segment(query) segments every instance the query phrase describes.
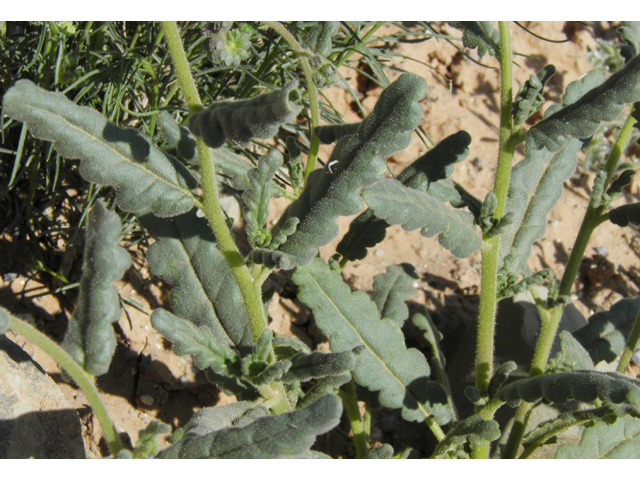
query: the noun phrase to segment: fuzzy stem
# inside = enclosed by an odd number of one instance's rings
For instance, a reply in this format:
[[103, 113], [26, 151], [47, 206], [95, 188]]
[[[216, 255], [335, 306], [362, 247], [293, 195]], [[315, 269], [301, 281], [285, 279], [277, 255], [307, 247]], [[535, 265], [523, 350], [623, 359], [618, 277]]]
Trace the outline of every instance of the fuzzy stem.
[[304, 176], [305, 182], [310, 174], [315, 168], [320, 142], [315, 133], [316, 128], [320, 122], [320, 112], [317, 89], [313, 80], [313, 73], [306, 52], [295, 38], [282, 23], [274, 21], [266, 21], [265, 24], [274, 30], [284, 38], [297, 55], [306, 78], [307, 89], [309, 96], [311, 115], [310, 135], [311, 139], [307, 163]]
[[637, 315], [631, 332], [628, 339], [617, 369], [617, 373], [623, 374], [625, 373], [630, 361], [633, 354], [637, 347], [638, 343], [640, 339], [640, 310]]
[[[487, 389], [493, 370], [494, 339], [495, 321], [497, 302], [497, 282], [499, 235], [484, 240], [482, 247], [482, 268], [481, 291], [478, 326], [476, 361], [476, 388], [483, 392]], [[499, 201], [494, 215], [496, 219], [500, 219], [504, 213], [515, 147], [511, 110], [512, 106], [512, 57], [509, 26], [507, 22], [500, 22], [501, 44], [499, 58], [501, 69], [501, 102], [499, 152], [494, 191]]]
[[370, 449], [369, 442], [369, 437], [365, 422], [361, 415], [357, 399], [355, 384], [352, 379], [343, 389], [337, 391], [347, 410], [348, 416], [350, 420], [354, 438], [354, 443], [356, 450], [356, 455], [358, 459], [365, 459], [369, 458]]
[[[500, 239], [500, 234], [490, 238], [485, 238], [482, 247], [482, 264], [481, 295], [479, 309], [476, 358], [476, 388], [481, 391], [486, 391], [493, 372], [495, 323], [497, 307], [497, 290], [498, 254]], [[499, 219], [503, 216], [506, 202], [514, 154], [517, 143], [513, 139], [518, 137], [519, 131], [514, 131], [511, 111], [513, 94], [512, 79], [512, 54], [510, 33], [508, 22], [500, 21], [500, 50], [498, 54], [501, 76], [501, 101], [498, 162], [494, 189], [498, 202], [494, 218]], [[490, 448], [488, 444], [473, 449], [473, 458], [488, 458]]]
[[94, 377], [88, 373], [61, 347], [45, 335], [27, 323], [15, 317], [10, 314], [8, 328], [17, 334], [21, 335], [39, 347], [55, 360], [59, 365], [73, 380], [84, 393], [101, 425], [105, 439], [108, 445], [111, 454], [114, 458], [123, 448], [120, 438], [105, 406], [96, 388]]
[[[217, 239], [217, 246], [225, 258], [239, 287], [247, 313], [253, 338], [256, 342], [267, 327], [267, 321], [263, 304], [260, 286], [255, 284], [252, 276], [239, 251], [227, 224], [225, 216], [220, 205], [214, 155], [214, 150], [209, 148], [204, 142], [202, 138], [197, 138], [197, 145], [198, 156], [200, 163], [201, 182], [203, 193], [202, 209]], [[182, 43], [175, 22], [162, 22], [162, 26], [179, 82], [187, 100], [191, 111], [199, 111], [202, 106]], [[290, 406], [283, 386], [274, 384], [274, 389], [279, 399], [278, 411], [290, 411]], [[273, 359], [274, 355], [271, 348], [269, 357]]]

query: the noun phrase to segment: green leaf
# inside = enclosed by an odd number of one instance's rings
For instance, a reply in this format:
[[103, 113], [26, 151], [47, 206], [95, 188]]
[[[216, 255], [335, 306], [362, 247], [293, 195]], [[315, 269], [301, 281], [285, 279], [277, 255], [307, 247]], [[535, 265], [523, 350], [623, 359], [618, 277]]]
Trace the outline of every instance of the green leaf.
[[471, 21], [466, 21], [462, 22], [447, 22], [453, 27], [463, 32], [463, 45], [468, 48], [473, 49], [477, 48], [480, 59], [487, 53], [493, 56], [497, 56], [500, 48], [500, 36], [499, 32], [490, 21], [483, 21], [479, 22]]
[[631, 204], [626, 204], [608, 211], [609, 219], [613, 224], [623, 227], [627, 227], [630, 223], [634, 225], [640, 225], [640, 203], [635, 203]]
[[498, 422], [494, 420], [486, 420], [480, 415], [472, 415], [459, 423], [449, 431], [443, 440], [439, 442], [431, 458], [436, 458], [444, 456], [447, 452], [460, 446], [466, 442], [470, 443], [472, 447], [479, 447], [500, 438], [501, 434], [500, 428]]
[[217, 370], [226, 370], [228, 362], [235, 362], [238, 356], [228, 345], [215, 342], [215, 336], [207, 325], [196, 325], [192, 322], [178, 317], [163, 309], [155, 309], [151, 316], [152, 326], [173, 343], [173, 351], [178, 355], [192, 355], [196, 367], [203, 370], [215, 364]]
[[248, 353], [254, 344], [250, 329], [249, 322], [239, 289], [228, 264], [216, 246], [215, 239], [205, 219], [197, 217], [195, 209], [185, 214], [171, 219], [161, 219], [152, 215], [146, 215], [140, 218], [141, 223], [157, 241], [149, 249], [147, 256], [151, 272], [161, 277], [172, 287], [171, 300], [171, 309], [175, 315], [192, 323], [197, 327], [204, 325], [213, 335], [212, 341], [217, 344], [235, 347], [243, 354]]
[[282, 379], [284, 383], [291, 383], [295, 381], [303, 382], [319, 378], [340, 376], [351, 371], [355, 368], [357, 360], [356, 354], [352, 351], [345, 351], [336, 353], [315, 352], [311, 353], [301, 352], [297, 354], [291, 359], [292, 365]]
[[640, 387], [628, 377], [615, 373], [606, 373], [595, 371], [575, 371], [571, 372], [552, 374], [546, 374], [513, 382], [501, 388], [497, 393], [497, 397], [513, 406], [518, 406], [523, 400], [530, 403], [535, 403], [542, 399], [557, 404], [563, 404], [572, 399], [582, 402], [590, 403], [598, 399], [606, 403], [631, 403], [640, 406]]
[[246, 147], [250, 146], [252, 137], [267, 139], [274, 136], [277, 132], [280, 125], [293, 121], [301, 109], [301, 94], [297, 88], [297, 81], [291, 81], [284, 88], [246, 100], [231, 100], [216, 102], [210, 107], [191, 116], [189, 120], [189, 127], [192, 133], [198, 137], [202, 137], [206, 145], [212, 148], [220, 148], [227, 142]]
[[299, 409], [308, 405], [309, 405], [325, 395], [336, 393], [337, 389], [353, 379], [351, 373], [346, 373], [341, 375], [325, 377], [318, 380], [314, 386], [308, 391], [298, 404]]
[[594, 364], [588, 352], [572, 334], [565, 330], [560, 332], [561, 350], [549, 363], [546, 370], [555, 373], [563, 371], [586, 370], [595, 370]]
[[96, 376], [107, 373], [117, 344], [112, 325], [120, 319], [120, 306], [117, 289], [112, 282], [119, 280], [132, 263], [131, 259], [126, 250], [118, 245], [121, 228], [120, 217], [114, 212], [109, 212], [99, 199], [90, 212], [85, 235], [82, 275], [80, 282], [78, 302], [69, 323], [62, 346], [86, 371]]
[[632, 299], [623, 299], [615, 303], [609, 310], [596, 313], [588, 319], [588, 324], [572, 334], [588, 352], [595, 365], [603, 360], [609, 363], [613, 362], [624, 348], [640, 308], [640, 297]]
[[535, 75], [531, 75], [529, 79], [519, 90], [513, 102], [512, 109], [512, 114], [514, 118], [514, 125], [518, 127], [524, 124], [526, 120], [540, 109], [544, 100], [543, 91], [545, 85], [549, 78], [555, 74], [556, 70], [555, 65], [547, 65]]
[[272, 194], [271, 187], [274, 176], [279, 167], [283, 165], [283, 158], [280, 152], [274, 148], [264, 155], [259, 160], [258, 167], [251, 169], [247, 175], [249, 183], [247, 188], [242, 195], [242, 199], [245, 205], [243, 211], [246, 222], [246, 231], [250, 242], [253, 247], [263, 247], [268, 246], [271, 240], [271, 235], [266, 227], [267, 220], [269, 213], [269, 205]]
[[332, 38], [338, 31], [340, 27], [340, 22], [334, 21], [318, 21], [309, 35], [305, 40], [304, 47], [315, 53], [325, 57], [331, 53], [332, 45]]
[[423, 110], [418, 102], [426, 92], [426, 81], [416, 75], [405, 73], [383, 91], [371, 114], [361, 122], [356, 133], [341, 138], [334, 149], [326, 168], [316, 170], [310, 174], [305, 188], [298, 199], [288, 206], [271, 233], [275, 236], [291, 217], [300, 218], [297, 230], [279, 247], [279, 251], [289, 256], [291, 265], [306, 265], [315, 257], [318, 247], [330, 242], [339, 232], [335, 219], [339, 216], [354, 215], [362, 209], [361, 189], [383, 178], [386, 172], [385, 158], [407, 147], [411, 140], [411, 131], [419, 125]]
[[67, 158], [81, 160], [79, 171], [86, 180], [102, 185], [115, 186], [117, 194], [117, 204], [124, 211], [142, 214], [150, 211], [161, 217], [175, 216], [193, 208], [195, 199], [190, 190], [197, 186], [197, 182], [190, 172], [177, 160], [154, 147], [146, 137], [136, 130], [117, 127], [95, 110], [78, 106], [59, 93], [49, 93], [27, 80], [20, 80], [5, 93], [3, 100], [4, 113], [27, 124], [31, 134], [37, 138], [53, 142], [60, 155]]
[[516, 362], [512, 361], [507, 361], [496, 369], [491, 379], [488, 387], [488, 391], [491, 396], [495, 396], [500, 388], [501, 388], [508, 379], [509, 375], [518, 368]]
[[192, 161], [196, 159], [197, 153], [197, 142], [195, 138], [186, 127], [181, 127], [167, 111], [162, 111], [157, 118], [157, 124], [168, 146], [177, 148], [179, 156], [188, 161]]
[[400, 265], [394, 265], [388, 266], [386, 272], [375, 276], [373, 280], [373, 290], [371, 294], [371, 298], [375, 303], [380, 313], [381, 318], [387, 318], [393, 321], [401, 328], [410, 313], [405, 302], [415, 293], [416, 289], [413, 284], [418, 278], [414, 266], [404, 263]]
[[304, 187], [304, 166], [302, 158], [302, 153], [300, 148], [293, 136], [288, 136], [286, 142], [287, 151], [286, 166], [288, 170], [290, 182], [293, 189], [297, 194]]
[[[450, 181], [445, 185], [440, 185], [453, 171], [453, 164], [461, 161], [468, 156], [471, 139], [470, 135], [463, 130], [447, 137], [401, 172], [397, 178], [405, 186], [423, 191], [429, 188], [429, 193], [436, 192], [436, 197], [443, 201], [454, 199], [455, 207], [462, 206], [463, 200], [453, 186], [448, 189], [449, 184], [454, 185]], [[337, 246], [336, 251], [350, 260], [356, 260], [363, 259], [367, 253], [367, 248], [371, 248], [381, 242], [385, 237], [388, 223], [376, 217], [371, 210], [367, 209], [352, 221], [348, 231]], [[449, 193], [448, 198], [443, 192]], [[455, 202], [458, 198], [460, 203]]]
[[401, 329], [389, 319], [381, 319], [375, 304], [366, 293], [360, 291], [352, 292], [338, 272], [334, 271], [321, 259], [316, 258], [306, 267], [298, 267], [292, 278], [300, 288], [298, 298], [311, 308], [317, 325], [328, 338], [333, 352], [341, 352], [350, 350], [362, 344], [366, 347], [359, 355], [353, 378], [359, 384], [374, 392], [379, 392], [380, 404], [389, 408], [400, 409], [403, 419], [410, 421], [421, 421], [431, 415], [441, 424], [446, 424], [450, 419], [446, 393], [440, 385], [429, 380], [430, 369], [423, 355], [417, 349], [407, 349]]
[[640, 22], [636, 21], [621, 21], [622, 27], [618, 28], [618, 32], [620, 32], [622, 38], [627, 44], [627, 45], [619, 47], [621, 55], [628, 61], [632, 58], [637, 55], [640, 50]]
[[343, 124], [334, 124], [318, 126], [315, 130], [316, 135], [322, 144], [330, 144], [335, 142], [344, 136], [353, 135], [360, 128], [361, 122], [355, 122], [357, 123]]
[[624, 109], [624, 105], [640, 101], [640, 55], [632, 59], [620, 70], [612, 75], [601, 85], [593, 88], [576, 100], [567, 105], [568, 101], [564, 99], [565, 107], [547, 117], [529, 130], [526, 137], [531, 140], [532, 148], [537, 149], [544, 147], [553, 152], [560, 150], [569, 138], [586, 139], [590, 137], [595, 133], [601, 122], [614, 120], [618, 118]]
[[158, 454], [163, 449], [159, 441], [159, 437], [171, 433], [172, 427], [158, 420], [152, 420], [145, 428], [139, 431], [138, 441], [131, 458], [142, 459], [147, 459]]
[[[577, 425], [586, 425], [590, 428], [602, 422], [606, 425], [610, 425], [618, 420], [619, 417], [630, 415], [637, 418], [640, 414], [640, 409], [632, 405], [609, 405], [592, 409], [568, 412], [564, 412], [557, 417], [549, 420], [540, 424], [530, 431], [523, 440], [522, 445], [529, 450], [533, 446], [537, 447], [542, 446], [545, 442], [559, 433]], [[561, 445], [560, 448], [567, 448]]]
[[580, 444], [576, 445], [565, 444], [560, 446], [556, 454], [556, 458], [565, 459], [592, 459], [607, 458], [628, 459], [640, 457], [640, 419], [630, 416], [618, 419], [612, 426], [606, 423], [598, 423], [593, 427], [585, 429]]
[[574, 173], [578, 160], [577, 154], [582, 145], [579, 140], [571, 139], [557, 152], [551, 152], [545, 148], [536, 150], [528, 137], [525, 147], [525, 158], [514, 167], [512, 171], [505, 213], [513, 216], [513, 222], [503, 229], [500, 239], [499, 255], [508, 265], [508, 271], [524, 274], [531, 251], [533, 243], [545, 234], [547, 222], [547, 216], [557, 203], [563, 193], [563, 183]]
[[376, 217], [380, 218], [391, 224], [400, 225], [406, 230], [411, 231], [421, 227], [421, 234], [426, 237], [437, 235], [440, 244], [459, 258], [466, 258], [479, 249], [481, 245], [481, 240], [472, 213], [452, 209], [431, 195], [404, 187], [401, 183], [393, 179], [386, 179], [366, 188], [363, 192], [363, 198]]
[[336, 395], [327, 395], [308, 406], [288, 413], [271, 416], [261, 412], [257, 415], [250, 415], [255, 409], [249, 409], [246, 404], [234, 408], [235, 404], [201, 410], [199, 416], [191, 420], [185, 427], [185, 434], [180, 440], [160, 454], [158, 458], [227, 458], [246, 459], [293, 458], [307, 454], [318, 436], [331, 430], [339, 423], [343, 405]]
[[1, 307], [0, 308], [0, 335], [5, 333], [8, 329], [11, 314], [5, 309]]
[[388, 444], [383, 444], [376, 447], [372, 448], [369, 454], [369, 459], [392, 459], [394, 455], [394, 450], [392, 446]]

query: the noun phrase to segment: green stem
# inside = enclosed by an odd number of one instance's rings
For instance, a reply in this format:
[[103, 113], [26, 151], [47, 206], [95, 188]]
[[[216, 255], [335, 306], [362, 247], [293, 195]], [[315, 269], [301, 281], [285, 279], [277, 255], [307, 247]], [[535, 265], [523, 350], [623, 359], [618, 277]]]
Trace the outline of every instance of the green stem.
[[[590, 239], [593, 232], [598, 226], [608, 219], [608, 215], [590, 205], [586, 212], [559, 286], [559, 296], [569, 296]], [[541, 316], [541, 330], [534, 354], [529, 377], [540, 375], [545, 371], [550, 353], [564, 309], [564, 304], [547, 308], [538, 308]], [[623, 152], [626, 148], [636, 121], [633, 116], [629, 115], [612, 149], [605, 167], [607, 174], [607, 180], [604, 187], [605, 191], [611, 181]], [[532, 406], [526, 402], [521, 405], [516, 413], [515, 421], [503, 454], [503, 458], [515, 458], [526, 427], [527, 414]]]
[[[482, 245], [482, 267], [481, 290], [477, 335], [476, 366], [476, 388], [481, 391], [486, 391], [493, 373], [495, 322], [497, 307], [497, 274], [498, 270], [500, 234], [491, 238], [485, 238]], [[519, 137], [519, 132], [513, 128], [512, 115], [513, 82], [512, 75], [512, 54], [510, 33], [508, 22], [500, 21], [500, 48], [498, 59], [500, 63], [501, 81], [501, 101], [498, 162], [494, 189], [498, 202], [493, 218], [499, 219], [503, 216], [505, 208], [513, 160], [517, 143], [513, 139]], [[488, 443], [481, 447], [474, 447], [473, 452], [473, 458], [488, 458], [490, 447]]]
[[[209, 148], [204, 142], [202, 138], [197, 138], [198, 157], [200, 162], [201, 183], [203, 194], [202, 210], [208, 220], [217, 240], [217, 246], [225, 258], [239, 287], [247, 313], [253, 338], [256, 342], [267, 327], [267, 321], [260, 288], [255, 286], [252, 276], [239, 251], [227, 224], [226, 218], [220, 205], [214, 156], [214, 150]], [[175, 22], [162, 22], [162, 29], [169, 48], [179, 82], [187, 100], [190, 111], [194, 112], [203, 108]], [[274, 387], [276, 393], [280, 399], [280, 403], [276, 410], [281, 411], [290, 411], [290, 406], [282, 385]], [[274, 358], [272, 350], [269, 357]]]
[[368, 432], [366, 428], [365, 421], [361, 416], [356, 393], [355, 383], [352, 379], [343, 389], [337, 391], [346, 408], [353, 432], [357, 458], [361, 459], [365, 459], [369, 458], [370, 449]]
[[9, 329], [15, 333], [21, 335], [39, 347], [55, 360], [59, 365], [73, 380], [84, 393], [101, 425], [104, 436], [112, 456], [116, 456], [123, 448], [120, 438], [105, 406], [96, 388], [94, 378], [80, 367], [67, 352], [57, 344], [42, 333], [27, 323], [13, 316], [9, 316]]
[[630, 361], [633, 354], [637, 347], [638, 343], [640, 339], [640, 310], [637, 315], [631, 332], [628, 339], [624, 350], [617, 369], [617, 373], [623, 374], [625, 373]]
[[320, 142], [315, 133], [315, 128], [320, 124], [320, 112], [317, 89], [313, 80], [313, 73], [306, 53], [292, 34], [280, 22], [270, 21], [264, 23], [274, 30], [284, 38], [298, 57], [306, 78], [307, 89], [309, 96], [311, 115], [311, 126], [310, 124], [311, 136], [310, 146], [305, 173], [305, 183], [310, 173], [315, 169], [315, 167]]
[[[476, 388], [483, 392], [487, 389], [493, 370], [493, 363], [495, 319], [497, 303], [497, 287], [498, 251], [500, 235], [484, 240], [482, 248], [482, 268], [481, 291], [478, 326], [476, 364]], [[512, 107], [512, 56], [509, 26], [507, 22], [500, 22], [501, 46], [499, 57], [501, 68], [501, 103], [499, 152], [494, 191], [499, 201], [494, 215], [496, 219], [500, 219], [504, 213], [515, 147], [513, 139], [518, 134], [513, 132], [511, 111]]]

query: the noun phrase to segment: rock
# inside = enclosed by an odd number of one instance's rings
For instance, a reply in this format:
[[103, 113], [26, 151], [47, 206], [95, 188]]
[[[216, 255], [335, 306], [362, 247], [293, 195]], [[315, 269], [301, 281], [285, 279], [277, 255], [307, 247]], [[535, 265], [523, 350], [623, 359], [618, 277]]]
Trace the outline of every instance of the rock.
[[79, 417], [76, 411], [63, 395], [59, 388], [37, 363], [16, 344], [4, 336], [0, 336], [0, 458], [10, 459], [27, 458], [55, 459], [60, 458], [86, 458]]

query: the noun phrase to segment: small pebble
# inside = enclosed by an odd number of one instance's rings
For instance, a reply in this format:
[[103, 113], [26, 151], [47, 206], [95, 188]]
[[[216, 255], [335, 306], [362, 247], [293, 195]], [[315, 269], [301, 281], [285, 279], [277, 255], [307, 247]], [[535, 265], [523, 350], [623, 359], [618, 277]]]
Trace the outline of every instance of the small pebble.
[[556, 219], [550, 222], [552, 227], [557, 227], [560, 223], [560, 221]]
[[379, 257], [385, 254], [385, 252], [386, 251], [382, 250], [379, 249], [374, 252], [374, 256]]
[[594, 248], [597, 254], [601, 256], [606, 256], [607, 254], [607, 248], [605, 247], [596, 247]]
[[16, 273], [4, 273], [3, 276], [4, 280], [8, 282], [13, 282], [18, 276], [18, 274]]
[[140, 398], [140, 402], [145, 405], [150, 406], [152, 406], [154, 403], [154, 399], [152, 396], [148, 395], [142, 395]]
[[81, 395], [78, 394], [73, 396], [74, 400], [79, 401], [77, 402], [81, 402], [83, 399]]

